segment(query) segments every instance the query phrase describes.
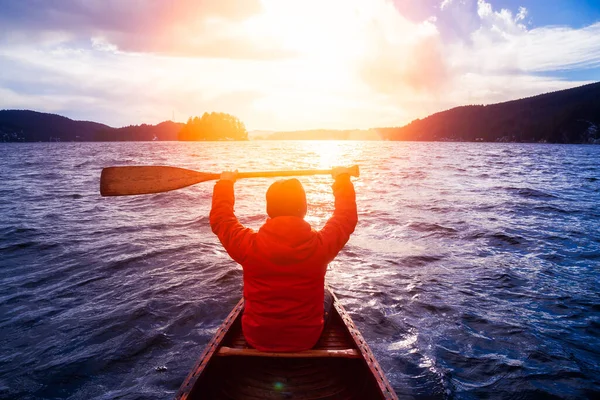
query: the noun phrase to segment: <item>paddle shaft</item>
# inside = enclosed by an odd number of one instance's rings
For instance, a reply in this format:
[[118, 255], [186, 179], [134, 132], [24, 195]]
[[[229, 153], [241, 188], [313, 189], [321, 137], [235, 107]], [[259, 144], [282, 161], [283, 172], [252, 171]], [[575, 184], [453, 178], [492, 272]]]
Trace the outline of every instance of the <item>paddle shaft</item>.
[[[315, 169], [313, 170], [303, 170], [273, 171], [269, 171], [247, 172], [238, 172], [236, 178], [236, 179], [251, 178], [262, 178], [275, 177], [298, 176], [323, 175], [330, 175], [332, 172], [332, 170], [323, 170]], [[220, 178], [220, 174], [215, 174], [218, 175], [216, 179]]]
[[[216, 173], [206, 173], [182, 168], [167, 166], [122, 166], [120, 167], [107, 167], [102, 170], [100, 182], [100, 191], [102, 196], [119, 196], [145, 194], [160, 193], [185, 187], [205, 181], [218, 180], [221, 175]], [[333, 170], [309, 170], [268, 171], [254, 172], [243, 172], [237, 173], [237, 179], [275, 177], [300, 176], [331, 174]], [[356, 165], [348, 168], [348, 173], [352, 176], [359, 177], [359, 169]]]

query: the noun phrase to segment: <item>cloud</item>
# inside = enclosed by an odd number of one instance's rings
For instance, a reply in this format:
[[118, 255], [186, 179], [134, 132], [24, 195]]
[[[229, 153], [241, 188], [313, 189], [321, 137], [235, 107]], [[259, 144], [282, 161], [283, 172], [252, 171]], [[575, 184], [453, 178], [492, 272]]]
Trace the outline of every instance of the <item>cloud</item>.
[[520, 67], [527, 71], [552, 71], [585, 68], [596, 68], [600, 66], [600, 22], [587, 27], [575, 30], [565, 27], [537, 28], [528, 32], [528, 34], [514, 39], [512, 43], [520, 48], [522, 52]]
[[452, 0], [443, 0], [440, 5], [440, 9], [443, 10], [449, 6], [454, 1]]
[[412, 22], [419, 23], [427, 19], [432, 16], [436, 15], [436, 12], [439, 11], [441, 0], [421, 0], [417, 1], [413, 0], [386, 0], [387, 2], [392, 3], [395, 8], [403, 17]]
[[528, 11], [522, 6], [516, 15], [505, 9], [496, 12], [490, 4], [483, 0], [477, 0], [477, 11], [481, 22], [479, 28], [470, 34], [470, 40], [451, 47], [452, 62], [459, 71], [499, 74], [533, 74], [539, 72], [557, 72], [572, 69], [600, 67], [600, 22], [580, 29], [561, 26], [554, 26], [529, 29], [523, 23]]
[[261, 97], [257, 84], [244, 78], [240, 71], [245, 71], [253, 76], [258, 76], [258, 67], [249, 61], [242, 61], [240, 65], [230, 64], [227, 60], [162, 57], [158, 56], [103, 52], [88, 50], [76, 50], [64, 48], [47, 51], [20, 48], [19, 51], [8, 52], [0, 50], [0, 63], [2, 70], [0, 77], [0, 108], [24, 108], [57, 113], [79, 119], [93, 120], [115, 126], [144, 123], [158, 123], [170, 118], [173, 110], [179, 120], [185, 121], [189, 116], [200, 115], [206, 111], [224, 111], [238, 114], [251, 119], [251, 104]]
[[149, 32], [155, 29], [161, 30], [167, 26], [174, 26], [209, 18], [218, 18], [238, 22], [258, 13], [263, 9], [259, 0], [228, 0], [210, 1], [180, 0], [176, 1], [148, 0], [141, 2], [114, 0], [69, 0], [53, 1], [21, 0], [17, 2], [10, 0], [0, 0], [3, 12], [0, 19], [4, 27], [18, 27], [23, 25], [40, 30], [51, 30], [88, 31], [93, 29], [127, 32]]
[[10, 1], [0, 0], [0, 25], [4, 43], [17, 44], [36, 42], [42, 45], [72, 44], [92, 41], [105, 44], [104, 48], [129, 52], [164, 54], [168, 55], [225, 58], [269, 59], [291, 56], [279, 47], [276, 40], [267, 40], [263, 37], [253, 37], [240, 28], [240, 24], [263, 11], [261, 0], [210, 0], [206, 1], [186, 0], [175, 1], [149, 0], [142, 2], [115, 0], [62, 0], [58, 2], [42, 2], [31, 0]]
[[[554, 26], [542, 28], [529, 29], [524, 23], [529, 11], [521, 6], [515, 14], [507, 9], [495, 9], [491, 3], [484, 0], [458, 2], [444, 1], [442, 12], [434, 19], [430, 18], [420, 24], [410, 23], [398, 15], [393, 19], [380, 17], [379, 32], [371, 42], [372, 49], [363, 69], [363, 78], [374, 90], [399, 97], [409, 95], [407, 88], [414, 89], [412, 95], [427, 91], [440, 100], [454, 86], [464, 84], [465, 77], [488, 76], [489, 83], [477, 80], [482, 87], [493, 86], [496, 80], [506, 83], [505, 78], [520, 76], [519, 85], [531, 78], [532, 86], [537, 88], [539, 80], [535, 74], [539, 72], [557, 72], [574, 68], [595, 68], [600, 66], [600, 23], [580, 29]], [[455, 37], [450, 41], [443, 36], [444, 28], [448, 28], [447, 19], [455, 19], [457, 15], [470, 22], [463, 25], [471, 27], [469, 31]], [[381, 21], [389, 21], [395, 28], [386, 27]], [[399, 41], [392, 38], [404, 37]]]
[[477, 14], [479, 15], [481, 22], [481, 28], [474, 34], [478, 34], [484, 33], [488, 35], [500, 35], [498, 36], [504, 38], [508, 35], [514, 35], [526, 32], [526, 27], [520, 22], [525, 18], [527, 11], [524, 7], [520, 7], [519, 12], [515, 17], [509, 9], [502, 9], [499, 11], [494, 11], [492, 5], [484, 0], [477, 0]]
[[358, 75], [373, 91], [387, 98], [388, 103], [396, 106], [398, 114], [409, 114], [413, 111], [408, 103], [421, 105], [424, 100], [444, 91], [451, 76], [447, 62], [443, 39], [437, 27], [437, 18], [430, 16], [426, 19], [418, 22], [407, 19], [400, 12], [392, 9], [386, 1], [377, 1], [380, 7], [373, 8], [374, 15], [369, 20], [378, 22], [365, 25], [365, 53], [358, 65]]
[[419, 38], [412, 43], [394, 44], [384, 41], [380, 42], [369, 57], [364, 62], [361, 69], [361, 75], [366, 82], [377, 91], [390, 94], [400, 92], [404, 93], [409, 89], [416, 91], [436, 92], [445, 86], [448, 70], [443, 55], [440, 42], [436, 35]]
[[358, 63], [358, 74], [367, 84], [375, 90], [386, 95], [405, 94], [412, 92], [434, 92], [444, 85], [447, 70], [441, 38], [435, 25], [436, 19], [431, 17], [421, 22], [415, 22], [406, 18], [385, 1], [372, 1], [379, 6], [372, 6], [371, 11], [362, 27], [365, 51]]

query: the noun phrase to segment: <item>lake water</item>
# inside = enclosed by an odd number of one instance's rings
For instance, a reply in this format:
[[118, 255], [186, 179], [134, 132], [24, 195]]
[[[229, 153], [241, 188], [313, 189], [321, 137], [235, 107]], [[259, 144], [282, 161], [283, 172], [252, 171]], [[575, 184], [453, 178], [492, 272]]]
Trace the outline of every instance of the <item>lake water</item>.
[[[226, 254], [207, 224], [213, 185], [212, 181], [164, 194], [111, 198], [99, 197], [100, 168], [115, 165], [171, 165], [211, 172], [237, 168], [241, 171], [312, 168], [360, 164], [361, 177], [355, 180], [360, 221], [349, 243], [329, 268], [327, 279], [371, 346], [400, 398], [512, 399], [563, 398], [599, 398], [600, 383], [600, 146], [463, 143], [344, 142], [283, 142], [203, 143], [69, 143], [0, 144], [0, 397], [8, 399], [171, 399], [208, 341], [238, 299], [242, 288], [242, 271]], [[265, 220], [264, 194], [272, 179], [251, 179], [236, 182], [236, 212], [242, 223], [257, 229]], [[302, 177], [309, 201], [308, 221], [319, 229], [333, 210], [330, 176]]]

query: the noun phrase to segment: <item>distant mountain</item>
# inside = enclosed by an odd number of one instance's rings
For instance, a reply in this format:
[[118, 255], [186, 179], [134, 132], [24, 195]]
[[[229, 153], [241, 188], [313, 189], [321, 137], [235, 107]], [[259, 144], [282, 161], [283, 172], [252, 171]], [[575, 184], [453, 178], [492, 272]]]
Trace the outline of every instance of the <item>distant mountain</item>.
[[156, 125], [150, 125], [146, 124], [116, 128], [100, 123], [85, 121], [76, 121], [59, 115], [26, 110], [0, 110], [0, 142], [13, 142], [18, 141], [22, 142], [75, 141], [140, 141], [163, 140], [177, 140], [177, 135], [184, 124], [166, 121]]
[[276, 132], [265, 138], [271, 140], [381, 140], [379, 133], [375, 130], [371, 129], [365, 130], [336, 130], [319, 129], [315, 130], [289, 131]]
[[484, 141], [574, 143], [600, 143], [600, 82], [579, 87], [512, 101], [485, 106], [481, 105], [464, 106], [437, 113], [423, 119], [418, 119], [403, 127], [395, 128], [378, 128], [377, 130], [385, 140], [428, 141]]
[[82, 121], [76, 121], [59, 115], [26, 110], [0, 110], [0, 141], [17, 141], [34, 142], [41, 141], [45, 142], [52, 141], [87, 141], [94, 140], [97, 132], [104, 129], [115, 129], [106, 125], [94, 122]]
[[275, 132], [276, 131], [266, 130], [254, 130], [248, 132], [248, 136], [250, 140], [262, 140], [267, 138]]
[[178, 134], [184, 125], [183, 123], [178, 123], [170, 121], [166, 121], [155, 125], [150, 125], [146, 124], [129, 126], [120, 128], [116, 128], [102, 129], [96, 132], [94, 139], [96, 141], [151, 141], [155, 140], [160, 141], [178, 141]]

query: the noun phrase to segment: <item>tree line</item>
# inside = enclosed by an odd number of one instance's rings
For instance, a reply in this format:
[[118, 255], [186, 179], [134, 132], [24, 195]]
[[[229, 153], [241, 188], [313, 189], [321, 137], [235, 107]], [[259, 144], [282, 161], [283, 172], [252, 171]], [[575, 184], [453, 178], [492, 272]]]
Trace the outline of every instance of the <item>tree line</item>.
[[190, 117], [187, 122], [180, 130], [178, 136], [178, 140], [183, 141], [200, 141], [223, 140], [248, 140], [248, 133], [243, 123], [237, 118], [227, 113], [215, 112], [208, 113], [206, 112], [200, 117]]

